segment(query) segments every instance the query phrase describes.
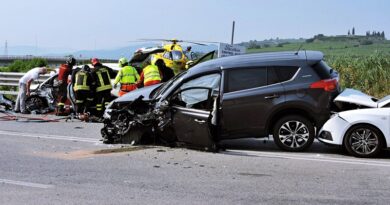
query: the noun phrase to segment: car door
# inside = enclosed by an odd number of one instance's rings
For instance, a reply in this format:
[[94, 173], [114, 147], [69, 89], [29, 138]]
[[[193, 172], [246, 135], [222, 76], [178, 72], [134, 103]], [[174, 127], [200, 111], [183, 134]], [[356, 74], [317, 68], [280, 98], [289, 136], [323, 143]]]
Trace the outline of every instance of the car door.
[[202, 56], [198, 59], [191, 63], [186, 65], [187, 66], [186, 68], [188, 69], [195, 66], [196, 65], [203, 62], [213, 59], [215, 54], [215, 51], [210, 51], [212, 52], [206, 53], [206, 54]]
[[216, 120], [217, 116], [216, 107], [216, 102], [219, 95], [220, 74], [211, 74], [194, 79], [187, 82], [180, 86], [178, 90], [174, 92], [169, 101], [172, 111], [172, 126], [179, 141], [185, 143], [189, 146], [204, 149], [209, 149], [213, 147], [215, 142], [213, 133], [213, 129], [216, 127]]
[[275, 105], [284, 101], [284, 88], [278, 81], [276, 73], [273, 68], [261, 67], [252, 67], [248, 68], [240, 68], [226, 69], [223, 74], [224, 76], [224, 88], [222, 97], [221, 112], [221, 139], [230, 139], [248, 137], [260, 137], [266, 134], [265, 128], [271, 112]]

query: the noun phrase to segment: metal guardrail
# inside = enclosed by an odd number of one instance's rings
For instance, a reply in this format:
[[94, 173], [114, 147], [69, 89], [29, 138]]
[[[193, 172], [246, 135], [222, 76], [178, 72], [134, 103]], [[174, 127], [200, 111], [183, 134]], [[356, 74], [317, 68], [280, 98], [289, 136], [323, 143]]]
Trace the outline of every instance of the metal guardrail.
[[[14, 88], [15, 89], [7, 90], [0, 90], [0, 94], [14, 95], [18, 95], [17, 88], [19, 85], [19, 79], [26, 73], [8, 72], [0, 72], [0, 86], [5, 86]], [[43, 81], [49, 78], [50, 77], [47, 73], [46, 75], [40, 75], [39, 79], [38, 80], [33, 82], [33, 85], [37, 85], [38, 83]]]

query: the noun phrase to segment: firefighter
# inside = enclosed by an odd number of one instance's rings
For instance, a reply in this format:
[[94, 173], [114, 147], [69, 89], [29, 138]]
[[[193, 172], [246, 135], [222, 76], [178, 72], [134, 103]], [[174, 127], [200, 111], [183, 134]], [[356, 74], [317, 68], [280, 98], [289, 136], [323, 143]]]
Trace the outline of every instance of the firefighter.
[[126, 58], [120, 58], [118, 62], [119, 66], [121, 69], [118, 73], [115, 79], [114, 84], [114, 88], [116, 88], [117, 84], [120, 83], [121, 85], [119, 93], [119, 97], [137, 88], [136, 84], [140, 77], [136, 69], [128, 64], [128, 62]]
[[106, 106], [110, 103], [112, 97], [111, 94], [112, 86], [111, 82], [111, 78], [114, 78], [116, 74], [112, 69], [106, 66], [102, 65], [98, 59], [96, 58], [92, 58], [91, 62], [93, 66], [92, 72], [91, 72], [95, 89], [96, 111], [96, 116], [101, 118], [103, 114]]
[[76, 113], [79, 118], [79, 119], [83, 119], [85, 114], [90, 112], [89, 111], [89, 107], [92, 103], [93, 99], [91, 92], [92, 82], [91, 70], [89, 66], [88, 65], [84, 65], [81, 69], [74, 70], [76, 71], [72, 73], [72, 79], [73, 89], [75, 94], [76, 104], [76, 110], [75, 108]]
[[67, 101], [67, 94], [68, 78], [72, 71], [73, 66], [76, 65], [76, 59], [72, 57], [68, 57], [65, 64], [61, 64], [60, 68], [59, 69], [58, 79], [59, 85], [59, 89], [58, 93], [59, 97], [59, 101], [57, 105], [58, 106], [56, 114], [59, 115], [63, 115], [65, 110], [64, 110], [66, 99]]
[[157, 66], [153, 64], [150, 64], [144, 68], [140, 76], [140, 78], [137, 84], [137, 88], [138, 87], [148, 86], [161, 83], [162, 79], [162, 74]]

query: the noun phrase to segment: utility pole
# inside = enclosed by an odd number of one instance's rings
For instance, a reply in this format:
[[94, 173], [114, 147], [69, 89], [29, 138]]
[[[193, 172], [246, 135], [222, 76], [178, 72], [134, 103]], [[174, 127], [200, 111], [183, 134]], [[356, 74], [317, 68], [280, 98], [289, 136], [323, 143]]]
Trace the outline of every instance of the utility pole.
[[8, 56], [8, 43], [6, 39], [5, 44], [4, 55], [7, 56]]
[[38, 53], [38, 44], [37, 35], [35, 35], [35, 54], [37, 57]]
[[234, 39], [235, 25], [235, 21], [233, 21], [232, 30], [231, 44], [232, 46], [234, 43]]

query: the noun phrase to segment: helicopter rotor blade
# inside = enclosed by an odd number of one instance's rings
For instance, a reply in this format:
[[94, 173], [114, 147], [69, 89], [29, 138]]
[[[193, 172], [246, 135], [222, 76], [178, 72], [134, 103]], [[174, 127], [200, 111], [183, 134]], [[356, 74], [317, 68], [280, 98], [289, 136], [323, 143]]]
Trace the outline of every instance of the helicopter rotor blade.
[[182, 40], [184, 41], [179, 41], [181, 42], [194, 44], [198, 45], [207, 46], [207, 44], [199, 43], [198, 42], [186, 41]]
[[167, 39], [137, 39], [140, 41], [167, 41], [171, 42], [173, 40]]
[[139, 41], [159, 41], [172, 42], [185, 43], [189, 43], [198, 45], [207, 46], [207, 43], [211, 43], [213, 44], [220, 43], [220, 42], [204, 41], [200, 41], [186, 40], [170, 39], [136, 39]]
[[193, 42], [205, 43], [214, 44], [218, 44], [222, 42], [208, 41], [201, 41], [193, 40]]

